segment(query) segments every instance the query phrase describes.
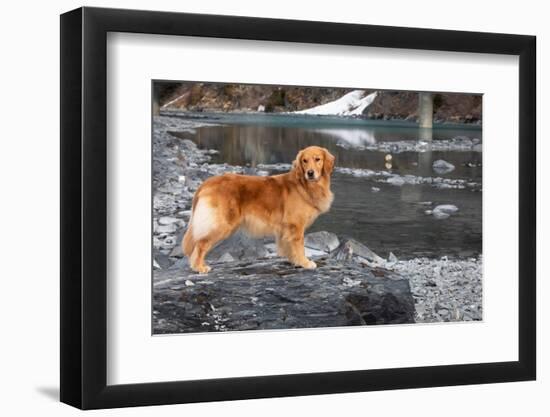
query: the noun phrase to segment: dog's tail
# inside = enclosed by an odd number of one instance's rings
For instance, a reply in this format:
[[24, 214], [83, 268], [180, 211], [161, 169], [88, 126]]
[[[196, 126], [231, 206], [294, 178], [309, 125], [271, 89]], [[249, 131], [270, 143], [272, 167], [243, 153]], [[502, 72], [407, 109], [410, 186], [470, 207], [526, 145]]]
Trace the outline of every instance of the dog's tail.
[[191, 223], [183, 237], [182, 242], [182, 251], [185, 256], [190, 257], [194, 249], [195, 245], [195, 241], [193, 237], [192, 225]]
[[184, 235], [181, 243], [182, 247], [182, 251], [185, 256], [190, 257], [195, 247], [196, 242], [193, 236], [193, 219], [196, 205], [198, 201], [199, 196], [200, 186], [192, 201], [192, 206], [191, 215], [189, 221], [189, 227]]

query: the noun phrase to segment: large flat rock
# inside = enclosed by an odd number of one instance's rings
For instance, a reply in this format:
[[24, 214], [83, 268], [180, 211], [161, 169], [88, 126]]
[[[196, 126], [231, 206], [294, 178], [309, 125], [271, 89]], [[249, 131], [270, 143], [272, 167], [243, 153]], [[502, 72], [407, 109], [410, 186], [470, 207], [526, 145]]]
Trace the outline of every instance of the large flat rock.
[[329, 257], [317, 259], [318, 269], [306, 270], [294, 267], [280, 258], [220, 263], [212, 263], [213, 269], [208, 275], [197, 275], [184, 266], [180, 269], [155, 271], [153, 287], [153, 330], [154, 334], [269, 329], [306, 328], [363, 325], [414, 323], [415, 307], [408, 280], [389, 270], [369, 267], [351, 260], [342, 261]]

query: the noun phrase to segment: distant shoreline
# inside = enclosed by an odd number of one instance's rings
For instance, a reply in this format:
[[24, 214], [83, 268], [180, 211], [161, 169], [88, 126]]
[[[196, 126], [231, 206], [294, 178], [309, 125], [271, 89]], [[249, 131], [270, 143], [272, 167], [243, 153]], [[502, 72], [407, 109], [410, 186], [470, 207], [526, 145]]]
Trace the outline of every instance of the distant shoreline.
[[[239, 123], [260, 123], [264, 124], [270, 120], [274, 122], [278, 119], [287, 121], [292, 118], [298, 121], [314, 121], [320, 124], [350, 124], [374, 126], [387, 126], [409, 128], [420, 128], [416, 121], [408, 120], [401, 118], [374, 118], [351, 116], [329, 116], [309, 115], [280, 112], [271, 113], [252, 111], [221, 111], [217, 110], [199, 111], [193, 111], [174, 109], [162, 109], [159, 114], [161, 116], [183, 118], [181, 119], [208, 121], [221, 124], [228, 124], [235, 123], [234, 118], [240, 118]], [[434, 120], [433, 129], [451, 129], [482, 130], [483, 126], [481, 122], [472, 123], [443, 121]], [[256, 120], [252, 120], [253, 115]]]

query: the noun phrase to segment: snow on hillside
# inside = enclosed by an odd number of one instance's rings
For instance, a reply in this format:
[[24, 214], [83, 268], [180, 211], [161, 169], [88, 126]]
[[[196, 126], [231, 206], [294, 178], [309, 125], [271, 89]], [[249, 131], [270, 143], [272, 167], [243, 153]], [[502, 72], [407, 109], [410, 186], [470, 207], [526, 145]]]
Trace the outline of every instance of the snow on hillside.
[[368, 95], [367, 96], [365, 90], [355, 90], [334, 101], [308, 109], [294, 112], [296, 114], [323, 115], [333, 115], [346, 116], [361, 115], [368, 106], [373, 102], [377, 95], [377, 91]]

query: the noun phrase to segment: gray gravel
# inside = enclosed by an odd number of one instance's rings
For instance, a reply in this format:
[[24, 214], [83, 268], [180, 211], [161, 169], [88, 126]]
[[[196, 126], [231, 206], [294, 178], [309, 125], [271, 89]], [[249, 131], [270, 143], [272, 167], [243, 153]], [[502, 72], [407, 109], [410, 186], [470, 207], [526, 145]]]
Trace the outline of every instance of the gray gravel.
[[482, 320], [482, 257], [462, 260], [452, 260], [444, 257], [439, 259], [418, 258], [393, 262], [385, 262], [384, 266], [389, 269], [400, 273], [408, 277], [415, 302], [417, 322], [463, 321]]

